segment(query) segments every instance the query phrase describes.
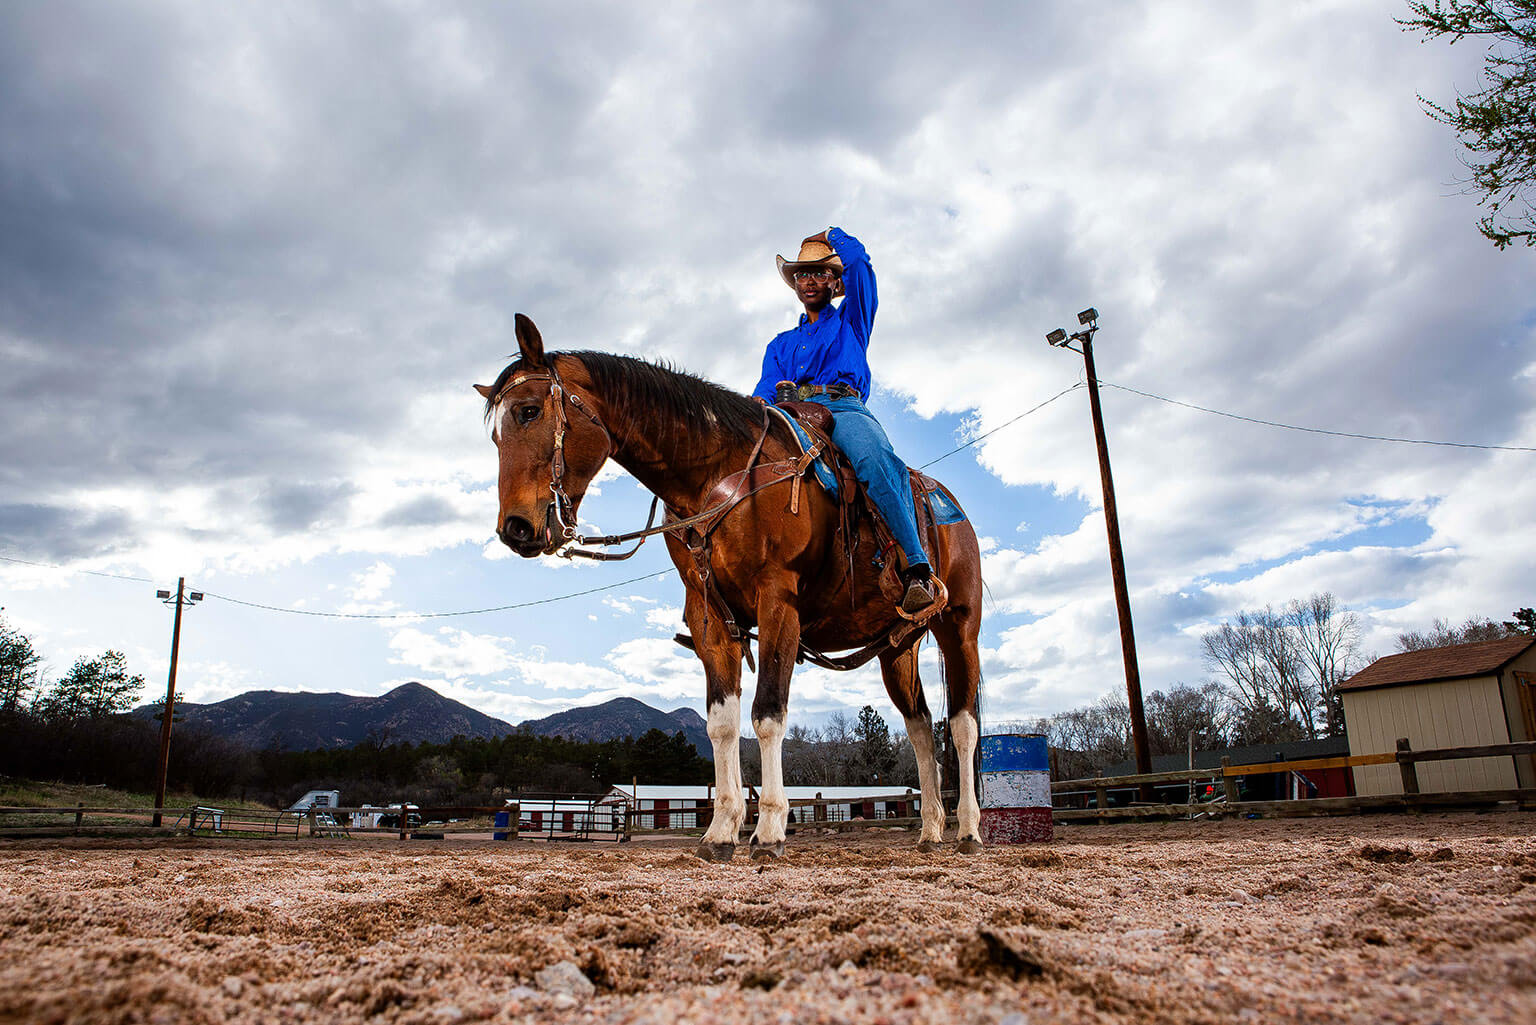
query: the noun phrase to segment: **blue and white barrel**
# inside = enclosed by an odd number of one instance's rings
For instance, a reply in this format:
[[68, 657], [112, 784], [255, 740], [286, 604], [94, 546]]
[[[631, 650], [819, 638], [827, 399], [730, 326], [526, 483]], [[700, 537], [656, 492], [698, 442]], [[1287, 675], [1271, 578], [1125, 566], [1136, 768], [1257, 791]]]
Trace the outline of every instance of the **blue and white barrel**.
[[1052, 808], [1049, 773], [1048, 748], [1045, 736], [1037, 734], [1016, 735], [1004, 734], [980, 737], [980, 829], [983, 842], [989, 844], [1017, 844], [1052, 841], [1053, 836]]

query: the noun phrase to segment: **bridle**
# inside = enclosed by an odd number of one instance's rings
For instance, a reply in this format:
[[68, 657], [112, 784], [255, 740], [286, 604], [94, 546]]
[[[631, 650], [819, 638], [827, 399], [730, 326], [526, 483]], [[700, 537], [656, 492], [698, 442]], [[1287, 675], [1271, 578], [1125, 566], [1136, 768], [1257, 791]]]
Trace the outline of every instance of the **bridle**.
[[[566, 465], [564, 446], [569, 424], [564, 405], [569, 402], [603, 433], [606, 445], [603, 462], [618, 448], [611, 433], [578, 393], [566, 389], [551, 359], [542, 372], [521, 373], [502, 385], [490, 402], [496, 411], [509, 390], [529, 381], [548, 380], [555, 424], [550, 486], [563, 543], [557, 554], [564, 558], [579, 557], [602, 561], [620, 561], [632, 557], [651, 535], [683, 531], [703, 523], [701, 530], [683, 539], [693, 559], [705, 602], [704, 623], [708, 625], [712, 605], [723, 618], [727, 632], [742, 642], [742, 653], [750, 668], [756, 669], [748, 642], [756, 635], [739, 627], [729, 606], [715, 592], [710, 564], [712, 536], [730, 511], [750, 497], [786, 481], [794, 482], [790, 510], [797, 510], [800, 482], [824, 448], [820, 439], [804, 449], [798, 458], [757, 464], [772, 424], [766, 405], [763, 411], [763, 427], [743, 469], [722, 479], [713, 490], [726, 492], [721, 501], [692, 516], [670, 520], [657, 528], [654, 524], [660, 498], [654, 496], [645, 529], [617, 535], [588, 537], [577, 532], [572, 502], [563, 484]], [[915, 621], [904, 615], [908, 621], [852, 655], [837, 659], [801, 646], [796, 658], [840, 671], [856, 668], [882, 652], [904, 642], [924, 626], [928, 617]], [[592, 551], [583, 546], [612, 547], [636, 540], [634, 547], [620, 554]], [[761, 480], [754, 478], [754, 469], [765, 471]]]
[[550, 469], [551, 477], [549, 488], [553, 496], [556, 520], [561, 530], [562, 542], [567, 547], [560, 553], [568, 558], [574, 555], [598, 555], [570, 549], [569, 545], [600, 543], [602, 539], [588, 539], [578, 533], [573, 510], [575, 505], [566, 491], [563, 480], [567, 466], [564, 449], [569, 423], [565, 407], [567, 402], [579, 410], [602, 432], [607, 448], [599, 465], [613, 454], [616, 447], [611, 433], [579, 395], [566, 389], [551, 360], [543, 372], [520, 374], [505, 383], [492, 400], [492, 409], [499, 409], [502, 400], [513, 388], [532, 380], [548, 380], [554, 421], [553, 450]]
[[[553, 451], [550, 462], [550, 490], [553, 496], [556, 520], [561, 531], [562, 546], [557, 553], [564, 558], [580, 557], [601, 561], [621, 561], [634, 555], [648, 537], [656, 534], [676, 532], [710, 520], [717, 526], [725, 513], [750, 496], [784, 480], [802, 475], [809, 463], [820, 451], [819, 444], [781, 476], [757, 484], [744, 491], [739, 485], [722, 501], [693, 516], [671, 520], [658, 527], [654, 525], [660, 498], [654, 496], [645, 528], [623, 534], [589, 537], [578, 533], [573, 503], [562, 482], [567, 468], [564, 449], [569, 422], [565, 409], [567, 401], [603, 433], [606, 445], [603, 461], [610, 457], [617, 448], [611, 433], [578, 393], [566, 388], [551, 359], [542, 372], [519, 374], [504, 384], [492, 399], [492, 410], [499, 409], [502, 400], [510, 390], [528, 381], [548, 380], [554, 421]], [[765, 409], [763, 427], [747, 463], [745, 474], [755, 465], [771, 426]], [[622, 553], [610, 553], [587, 550], [587, 546], [613, 547], [632, 541], [639, 541], [634, 547]]]

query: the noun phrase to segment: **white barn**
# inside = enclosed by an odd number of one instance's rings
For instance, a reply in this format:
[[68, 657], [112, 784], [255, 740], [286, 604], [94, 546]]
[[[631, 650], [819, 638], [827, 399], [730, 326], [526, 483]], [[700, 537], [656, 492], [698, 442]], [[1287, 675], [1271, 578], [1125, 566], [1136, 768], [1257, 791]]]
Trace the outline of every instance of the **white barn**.
[[[822, 821], [830, 822], [912, 817], [920, 816], [920, 795], [911, 788], [887, 786], [786, 786], [785, 792], [790, 804], [789, 826]], [[707, 785], [653, 785], [638, 783], [631, 786], [613, 786], [603, 800], [603, 805], [626, 806], [637, 814], [633, 826], [639, 829], [702, 829], [708, 824], [709, 811], [699, 812], [712, 805], [715, 787]], [[756, 787], [746, 786], [742, 794], [750, 807], [759, 799]], [[796, 806], [796, 802], [819, 801], [834, 802], [823, 806]]]

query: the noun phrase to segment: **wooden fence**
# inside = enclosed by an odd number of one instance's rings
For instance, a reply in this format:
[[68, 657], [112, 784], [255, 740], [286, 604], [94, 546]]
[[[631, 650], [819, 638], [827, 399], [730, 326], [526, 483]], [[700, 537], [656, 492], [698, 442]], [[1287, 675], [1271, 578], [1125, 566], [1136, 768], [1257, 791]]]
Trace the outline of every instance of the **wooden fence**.
[[[1059, 822], [1200, 815], [1221, 816], [1307, 816], [1351, 813], [1372, 810], [1435, 807], [1475, 807], [1515, 801], [1523, 807], [1536, 807], [1536, 788], [1421, 794], [1415, 769], [1418, 762], [1487, 757], [1536, 755], [1536, 741], [1414, 751], [1406, 738], [1398, 740], [1395, 752], [1234, 765], [1224, 757], [1220, 768], [1187, 769], [1148, 774], [1059, 781], [1051, 783], [1052, 795], [1094, 793], [1094, 808], [1056, 808], [1052, 817]], [[1402, 772], [1404, 794], [1290, 800], [1240, 801], [1237, 780], [1247, 776], [1396, 763]], [[1137, 790], [1141, 785], [1180, 782], [1220, 782], [1222, 797], [1213, 802], [1111, 805], [1108, 799], [1111, 791]]]
[[[106, 836], [121, 835], [186, 835], [230, 838], [281, 837], [347, 838], [355, 834], [388, 834], [403, 840], [438, 838], [459, 834], [506, 834], [509, 840], [518, 835], [518, 804], [500, 806], [448, 806], [440, 807], [408, 805], [404, 808], [344, 807], [281, 811], [230, 809], [198, 804], [184, 810], [161, 809], [162, 825], [154, 826], [155, 808], [55, 807], [0, 807], [0, 837]], [[390, 825], [354, 825], [353, 813], [370, 818], [381, 816], [390, 820]], [[506, 812], [507, 826], [496, 826], [494, 817]]]
[[30, 807], [0, 806], [0, 836], [49, 836], [90, 834], [95, 835], [143, 835], [168, 833], [173, 830], [152, 825], [155, 808], [88, 807], [82, 803], [72, 806]]
[[[1052, 796], [1092, 793], [1095, 807], [1053, 809], [1056, 822], [1102, 821], [1125, 818], [1250, 816], [1273, 817], [1348, 814], [1374, 810], [1479, 807], [1508, 802], [1536, 810], [1536, 788], [1422, 794], [1416, 768], [1419, 762], [1472, 758], [1536, 756], [1536, 741], [1416, 751], [1402, 738], [1395, 752], [1234, 765], [1224, 758], [1221, 767], [1052, 782]], [[229, 810], [199, 805], [184, 810], [170, 825], [152, 826], [155, 809], [86, 807], [0, 807], [0, 836], [122, 835], [281, 836], [348, 837], [354, 834], [393, 834], [401, 840], [494, 833], [519, 838], [520, 805], [420, 807], [403, 803], [395, 808], [313, 808], [300, 812]], [[1385, 764], [1397, 764], [1402, 774], [1403, 794], [1290, 800], [1240, 801], [1237, 780], [1247, 776]], [[847, 799], [792, 799], [790, 831], [813, 829], [921, 828], [920, 815], [837, 819], [829, 809], [850, 805]], [[714, 810], [709, 803], [694, 808], [624, 809], [621, 836], [697, 835], [705, 829]], [[1138, 790], [1143, 784], [1203, 782], [1222, 785], [1221, 798], [1210, 802], [1111, 805], [1110, 792]], [[910, 813], [920, 807], [918, 796], [909, 792], [860, 799], [860, 804], [897, 805]], [[393, 818], [389, 825], [352, 826], [352, 814]], [[660, 815], [693, 820], [687, 826], [655, 828]], [[750, 801], [744, 831], [756, 820], [758, 804]], [[496, 815], [507, 813], [506, 826], [495, 825]], [[955, 793], [946, 791], [942, 799], [951, 804]], [[548, 839], [563, 838], [551, 830]], [[174, 809], [161, 812], [168, 820]]]

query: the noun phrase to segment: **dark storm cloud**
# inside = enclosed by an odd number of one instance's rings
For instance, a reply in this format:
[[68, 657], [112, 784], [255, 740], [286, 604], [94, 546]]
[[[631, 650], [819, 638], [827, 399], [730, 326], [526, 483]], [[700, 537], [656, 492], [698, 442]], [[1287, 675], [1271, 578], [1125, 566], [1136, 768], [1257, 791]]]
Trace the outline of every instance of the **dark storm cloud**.
[[[1080, 25], [1097, 18], [1090, 13], [1027, 9], [1015, 3], [970, 3], [961, 10], [933, 4], [908, 2], [886, 5], [878, 14], [835, 9], [819, 4], [779, 4], [735, 11], [734, 16], [680, 29], [696, 34], [696, 46], [714, 56], [682, 70], [690, 103], [695, 107], [698, 142], [727, 140], [759, 147], [790, 144], [798, 150], [824, 142], [851, 148], [880, 159], [911, 134], [951, 90], [964, 87], [982, 104], [1018, 87], [1020, 77], [1048, 72], [1061, 37], [1057, 23], [1068, 18]], [[979, 59], [1006, 52], [1008, 60]], [[814, 179], [817, 168], [807, 165], [804, 172]]]
[[135, 538], [132, 519], [122, 510], [93, 512], [36, 504], [0, 504], [0, 548], [31, 553], [44, 560], [66, 561], [90, 555], [109, 553], [132, 547]]
[[[61, 4], [0, 8], [0, 356], [0, 435], [23, 442], [5, 474], [43, 492], [144, 481], [218, 483], [240, 478], [324, 477], [341, 469], [361, 443], [386, 436], [424, 370], [472, 346], [471, 333], [447, 323], [427, 261], [436, 238], [464, 221], [489, 216], [513, 234], [537, 237], [535, 195], [549, 188], [553, 168], [582, 173], [570, 142], [574, 112], [595, 103], [614, 42], [591, 35], [563, 61], [543, 60], [545, 41], [564, 29], [561, 13], [469, 7], [422, 19], [381, 8], [358, 20], [321, 8], [294, 7], [279, 19], [264, 7]], [[515, 256], [494, 263], [464, 297], [472, 304], [496, 297], [521, 261]]]

